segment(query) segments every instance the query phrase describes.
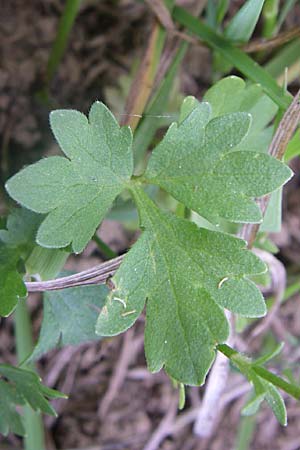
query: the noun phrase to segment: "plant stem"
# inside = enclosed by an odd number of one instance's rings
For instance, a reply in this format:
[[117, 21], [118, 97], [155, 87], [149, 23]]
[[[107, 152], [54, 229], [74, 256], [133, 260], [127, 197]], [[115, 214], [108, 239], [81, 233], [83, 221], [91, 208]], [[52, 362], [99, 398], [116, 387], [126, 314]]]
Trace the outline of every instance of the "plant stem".
[[[15, 312], [15, 331], [16, 339], [17, 357], [20, 365], [28, 356], [32, 351], [33, 347], [32, 328], [30, 317], [25, 300], [21, 299], [19, 302]], [[44, 428], [41, 416], [38, 412], [33, 411], [29, 404], [23, 407], [24, 415], [24, 423], [26, 432], [26, 436], [24, 439], [24, 446], [25, 450], [45, 450]], [[23, 368], [29, 368], [34, 371], [34, 367], [31, 363]]]
[[279, 9], [279, 0], [266, 0], [263, 10], [264, 25], [263, 26], [263, 37], [268, 38], [272, 37], [276, 29], [277, 23], [277, 17]]
[[250, 450], [251, 441], [252, 441], [255, 432], [256, 426], [256, 422], [257, 418], [255, 414], [254, 416], [248, 416], [242, 417], [238, 427], [238, 431], [236, 439], [235, 450]]
[[298, 400], [300, 399], [300, 389], [297, 385], [291, 384], [287, 382], [283, 379], [274, 374], [263, 367], [254, 365], [253, 368], [254, 372], [262, 378], [283, 390], [284, 391]]
[[117, 254], [96, 234], [93, 237], [93, 241], [96, 243], [100, 250], [103, 255], [104, 256], [108, 259], [114, 258], [117, 257]]
[[278, 387], [290, 395], [299, 400], [300, 398], [300, 388], [294, 384], [289, 383], [282, 378], [269, 371], [261, 366], [257, 365], [247, 358], [226, 344], [218, 344], [216, 348], [219, 351], [229, 359], [233, 362], [232, 363], [240, 369], [242, 373], [246, 374], [248, 372], [252, 371], [265, 380], [274, 385]]
[[46, 71], [47, 81], [47, 85], [49, 85], [57, 68], [66, 48], [68, 40], [72, 27], [77, 15], [81, 4], [81, 0], [67, 0], [64, 11], [59, 22], [57, 34], [50, 54]]

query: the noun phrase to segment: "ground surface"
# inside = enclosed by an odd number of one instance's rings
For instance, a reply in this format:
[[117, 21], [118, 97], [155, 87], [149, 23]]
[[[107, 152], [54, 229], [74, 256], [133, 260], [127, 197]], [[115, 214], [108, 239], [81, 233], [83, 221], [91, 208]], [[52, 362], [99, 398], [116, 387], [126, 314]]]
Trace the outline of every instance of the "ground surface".
[[[67, 53], [51, 86], [51, 103], [47, 106], [39, 100], [38, 94], [43, 84], [47, 59], [55, 34], [58, 18], [62, 10], [63, 1], [49, 0], [42, 2], [35, 0], [0, 0], [0, 39], [1, 43], [0, 82], [1, 182], [25, 164], [38, 159], [44, 154], [56, 151], [48, 127], [48, 110], [54, 107], [75, 107], [85, 112], [95, 99], [105, 100], [113, 106], [116, 98], [123, 102], [122, 93], [114, 93], [120, 77], [129, 75], [133, 64], [142, 53], [153, 17], [143, 4], [132, 0], [116, 1], [86, 1], [76, 24], [76, 30], [72, 33]], [[46, 384], [69, 394], [69, 400], [56, 402], [59, 419], [46, 418], [47, 436], [47, 450], [62, 449], [119, 450], [154, 450], [158, 448], [165, 450], [223, 450], [233, 448], [240, 423], [240, 411], [245, 398], [239, 394], [245, 382], [236, 372], [231, 374], [226, 391], [225, 404], [217, 428], [210, 441], [200, 440], [193, 435], [192, 427], [204, 389], [188, 389], [186, 409], [177, 414], [177, 394], [167, 377], [162, 373], [152, 375], [147, 372], [143, 352], [143, 318], [136, 326], [124, 336], [75, 348], [68, 347], [58, 351], [53, 351], [39, 362], [38, 369]], [[254, 450], [300, 450], [300, 405], [288, 399], [289, 426], [285, 429], [278, 425], [269, 410], [262, 410], [256, 421], [256, 432], [250, 448]], [[283, 231], [274, 238], [280, 248], [280, 255], [294, 280], [300, 276], [300, 180], [298, 174], [286, 191]], [[272, 326], [272, 332], [276, 339], [285, 341], [284, 364], [280, 359], [278, 369], [283, 370], [287, 365], [299, 366], [300, 318], [300, 295], [296, 294], [284, 304]], [[187, 60], [179, 81], [186, 93], [201, 95], [210, 83], [210, 59], [209, 52], [193, 49]], [[105, 222], [101, 232], [107, 243], [120, 253], [127, 249], [135, 236], [119, 226]], [[15, 363], [12, 320], [0, 321], [0, 357], [3, 362]], [[80, 260], [71, 258], [67, 267], [79, 271], [100, 261], [101, 256], [95, 247], [90, 245]], [[32, 296], [30, 304], [36, 335], [41, 321], [40, 296]], [[17, 437], [0, 440], [0, 449], [19, 449], [21, 444]], [[154, 442], [158, 426], [160, 431], [169, 430], [166, 437], [159, 446]], [[250, 344], [254, 353], [262, 343], [258, 338]], [[293, 160], [293, 169], [297, 175], [300, 171], [300, 160]], [[250, 331], [240, 337], [242, 346]], [[4, 198], [0, 210], [5, 211]], [[234, 7], [241, 2], [232, 2]]]

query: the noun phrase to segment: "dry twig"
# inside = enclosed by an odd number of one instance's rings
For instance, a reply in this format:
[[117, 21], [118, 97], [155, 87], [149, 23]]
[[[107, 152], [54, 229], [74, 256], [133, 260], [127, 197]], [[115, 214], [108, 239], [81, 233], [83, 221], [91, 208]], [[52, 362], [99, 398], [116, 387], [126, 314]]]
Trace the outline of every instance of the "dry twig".
[[143, 343], [143, 339], [139, 338], [139, 337], [133, 340], [134, 331], [131, 327], [123, 337], [123, 344], [120, 356], [119, 357], [117, 363], [114, 368], [114, 372], [110, 378], [109, 386], [107, 391], [102, 399], [98, 409], [98, 416], [101, 418], [105, 417], [110, 405], [118, 393], [123, 383], [126, 376], [129, 365], [132, 361], [134, 357], [140, 349]]
[[253, 250], [268, 266], [271, 277], [272, 283], [272, 289], [275, 296], [275, 300], [272, 308], [267, 315], [251, 333], [251, 338], [254, 338], [266, 332], [271, 325], [280, 307], [284, 294], [286, 286], [286, 271], [284, 265], [272, 254], [260, 249], [255, 249]]
[[281, 33], [276, 36], [269, 39], [255, 39], [248, 43], [243, 46], [243, 50], [247, 53], [253, 53], [261, 51], [271, 50], [272, 49], [280, 46], [300, 36], [300, 29], [298, 26], [286, 31]]
[[174, 24], [173, 22], [169, 11], [162, 0], [145, 0], [149, 7], [154, 13], [161, 24], [166, 30], [173, 30], [174, 28]]
[[[220, 399], [226, 387], [229, 371], [229, 361], [227, 357], [220, 353], [218, 353], [212, 369], [209, 376], [204, 395], [203, 400], [199, 409], [193, 430], [195, 435], [206, 438], [211, 436], [214, 430], [215, 425], [220, 412]], [[232, 328], [231, 330], [230, 336], [227, 342], [229, 345], [233, 345], [234, 339], [234, 333]], [[226, 314], [228, 320], [231, 321], [232, 317], [231, 313], [227, 311]]]
[[157, 450], [162, 442], [170, 433], [172, 429], [174, 421], [177, 411], [177, 402], [178, 402], [177, 398], [172, 398], [167, 412], [164, 417], [161, 421], [158, 427], [152, 435], [150, 439], [146, 445], [143, 450]]
[[[281, 160], [288, 144], [298, 126], [300, 119], [300, 105], [299, 101], [300, 95], [300, 90], [299, 90], [283, 117], [275, 133], [269, 148], [269, 154], [277, 159]], [[260, 224], [245, 224], [243, 228], [243, 234], [248, 243], [249, 248], [251, 248], [258, 232]], [[260, 207], [263, 215], [265, 214], [269, 202], [270, 196], [266, 196], [258, 201]]]

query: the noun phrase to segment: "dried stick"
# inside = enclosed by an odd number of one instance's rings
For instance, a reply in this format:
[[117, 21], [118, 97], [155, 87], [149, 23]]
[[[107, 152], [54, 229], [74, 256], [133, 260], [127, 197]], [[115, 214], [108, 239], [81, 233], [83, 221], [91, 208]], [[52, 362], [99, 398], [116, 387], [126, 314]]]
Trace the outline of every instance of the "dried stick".
[[243, 46], [243, 50], [247, 53], [254, 53], [256, 52], [270, 50], [277, 47], [281, 46], [290, 41], [300, 36], [300, 27], [297, 26], [287, 31], [281, 33], [276, 36], [269, 39], [256, 39]]
[[160, 23], [166, 30], [173, 30], [175, 27], [173, 22], [169, 11], [162, 0], [145, 0], [145, 1], [149, 7], [153, 12]]
[[[198, 408], [190, 408], [188, 411], [181, 414], [175, 420], [175, 416], [173, 414], [172, 405], [176, 413], [177, 401], [175, 398], [173, 406], [172, 402], [167, 413], [154, 433], [143, 450], [157, 450], [164, 439], [169, 435], [176, 436], [186, 427], [195, 421], [199, 413]], [[220, 400], [220, 413], [224, 410], [228, 404], [249, 392], [251, 386], [246, 382], [242, 382], [236, 386], [236, 387], [225, 393]], [[171, 419], [173, 415], [173, 420]]]
[[105, 284], [111, 275], [112, 276], [114, 274], [120, 265], [125, 255], [122, 255], [109, 261], [105, 262], [86, 270], [73, 275], [68, 276], [46, 281], [25, 282], [28, 292], [40, 292], [47, 291], [56, 290], [78, 286], [96, 284]]
[[176, 415], [177, 411], [177, 402], [178, 402], [177, 398], [172, 398], [167, 412], [164, 417], [161, 421], [158, 427], [152, 435], [150, 439], [146, 445], [143, 450], [157, 450], [162, 442], [170, 433], [172, 429]]
[[[271, 142], [268, 153], [277, 159], [281, 160], [288, 144], [298, 126], [300, 119], [300, 105], [299, 101], [300, 95], [300, 89], [282, 118]], [[255, 239], [260, 226], [260, 224], [244, 224], [243, 231], [244, 236], [247, 236], [248, 247], [251, 248]], [[268, 195], [257, 201], [264, 217], [269, 201], [270, 196]]]
[[[220, 399], [226, 387], [229, 371], [229, 360], [225, 355], [218, 353], [212, 369], [209, 376], [204, 395], [203, 400], [199, 409], [193, 430], [195, 435], [204, 438], [210, 437], [211, 436], [220, 413]], [[234, 342], [234, 335], [233, 330], [231, 327], [230, 335], [227, 343], [232, 346]], [[226, 316], [230, 323], [232, 319], [232, 314], [226, 310]]]
[[123, 338], [123, 344], [120, 356], [119, 357], [117, 363], [114, 368], [114, 371], [111, 377], [108, 389], [102, 399], [98, 409], [98, 416], [103, 419], [105, 416], [112, 402], [117, 395], [123, 383], [127, 373], [128, 368], [134, 357], [137, 353], [143, 343], [143, 339], [137, 338], [133, 340], [134, 331], [131, 327], [125, 334]]

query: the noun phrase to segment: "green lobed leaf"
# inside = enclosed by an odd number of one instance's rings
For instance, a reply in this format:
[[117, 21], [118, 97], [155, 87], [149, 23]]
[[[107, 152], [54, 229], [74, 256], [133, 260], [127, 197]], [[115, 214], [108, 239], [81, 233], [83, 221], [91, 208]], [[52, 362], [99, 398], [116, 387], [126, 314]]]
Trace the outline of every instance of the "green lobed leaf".
[[[228, 113], [240, 111], [250, 112], [252, 119], [249, 131], [245, 137], [235, 149], [242, 151], [258, 151], [267, 153], [273, 136], [274, 126], [269, 124], [274, 118], [278, 110], [276, 104], [267, 96], [263, 92], [261, 86], [257, 85], [247, 85], [241, 78], [234, 76], [229, 76], [219, 81], [206, 92], [204, 99], [210, 103], [213, 117]], [[278, 232], [281, 228], [281, 219], [282, 189], [280, 188], [272, 193], [270, 201], [260, 229], [270, 232]]]
[[170, 193], [178, 200], [213, 223], [218, 223], [222, 218], [235, 222], [261, 222], [261, 212], [253, 199], [271, 192], [287, 181], [292, 175], [291, 170], [281, 162], [265, 154], [253, 151], [239, 151], [235, 149], [248, 132], [252, 117], [246, 113], [234, 113], [221, 115], [210, 120], [211, 110], [208, 103], [200, 103], [180, 125], [173, 123], [163, 139], [154, 150], [143, 178], [148, 182], [158, 185]]
[[20, 416], [16, 410], [16, 405], [22, 405], [25, 403], [23, 398], [18, 395], [13, 387], [6, 382], [0, 379], [0, 434], [7, 436], [11, 432], [21, 436], [25, 436], [25, 430]]
[[[273, 125], [270, 125], [278, 109], [275, 103], [263, 93], [261, 86], [257, 85], [247, 85], [241, 78], [234, 76], [229, 76], [219, 81], [210, 88], [205, 94], [204, 99], [209, 102], [212, 108], [212, 117], [217, 117], [223, 114], [242, 111], [251, 113], [252, 119], [251, 124], [248, 132], [244, 139], [236, 146], [235, 150], [245, 151], [249, 150], [267, 152], [273, 135]], [[278, 232], [281, 228], [281, 219], [282, 189], [280, 188], [271, 194], [271, 198], [262, 224], [260, 229], [270, 232]], [[188, 111], [190, 114], [197, 104], [197, 100], [193, 97], [187, 97], [183, 103], [182, 113], [190, 106]], [[187, 111], [184, 116], [187, 117]]]
[[145, 335], [145, 351], [149, 369], [154, 372], [158, 371], [164, 366], [169, 375], [182, 383], [194, 385], [202, 384], [215, 356], [215, 347], [218, 342], [224, 342], [228, 335], [228, 324], [222, 308], [229, 309], [237, 313], [253, 316], [263, 316], [266, 311], [265, 304], [260, 292], [246, 276], [265, 271], [265, 265], [252, 253], [246, 250], [246, 242], [229, 235], [199, 228], [191, 222], [160, 211], [141, 189], [136, 188], [132, 191], [140, 213], [141, 225], [145, 230], [140, 238], [126, 256], [121, 266], [112, 280], [115, 285], [99, 317], [96, 328], [97, 333], [104, 336], [116, 335], [129, 328], [141, 313], [147, 300], [147, 315]]
[[58, 110], [51, 113], [50, 122], [54, 134], [60, 146], [67, 158], [55, 156], [44, 159], [24, 169], [11, 178], [6, 185], [7, 192], [18, 202], [27, 208], [41, 214], [48, 214], [38, 230], [37, 237], [37, 242], [44, 247], [56, 248], [68, 246], [71, 242], [75, 253], [81, 252], [89, 241], [117, 195], [123, 190], [132, 173], [133, 167], [131, 146], [132, 140], [132, 134], [128, 127], [120, 128], [117, 122], [105, 105], [96, 101], [92, 106], [89, 115], [89, 120], [80, 112], [73, 110]]
[[225, 36], [230, 39], [235, 41], [246, 42], [250, 39], [257, 23], [264, 4], [264, 0], [247, 0], [231, 20], [225, 30]]
[[10, 432], [23, 436], [25, 432], [21, 416], [15, 408], [19, 405], [29, 404], [33, 410], [56, 416], [55, 411], [49, 403], [47, 398], [66, 398], [64, 394], [44, 386], [37, 374], [31, 371], [18, 368], [4, 364], [0, 364], [0, 376], [5, 378], [0, 380], [0, 433], [6, 435]]
[[20, 274], [17, 268], [18, 263], [20, 259], [20, 254], [16, 249], [8, 247], [0, 239], [0, 316], [8, 316], [15, 308], [20, 297], [24, 297], [27, 295], [27, 291], [21, 275]]
[[251, 114], [252, 120], [247, 134], [236, 148], [241, 151], [259, 151], [267, 153], [269, 145], [271, 141], [273, 133], [273, 126], [270, 126], [271, 121], [273, 120], [278, 110], [277, 106], [268, 96], [264, 94], [260, 85], [254, 84], [247, 85], [243, 79], [235, 76], [230, 76], [220, 80], [209, 89], [204, 96], [204, 100], [210, 104], [212, 109], [212, 117], [217, 117], [226, 114], [236, 112], [247, 112]]
[[10, 213], [7, 218], [6, 225], [6, 229], [0, 230], [0, 239], [8, 245], [18, 248], [24, 258], [26, 258], [32, 249], [35, 243], [35, 236], [38, 228], [41, 223], [43, 216], [32, 212], [24, 208], [14, 208]]
[[104, 305], [107, 294], [107, 287], [103, 285], [96, 285], [94, 286], [76, 287], [45, 293], [43, 303], [44, 307], [43, 320], [39, 338], [31, 358], [36, 359], [50, 350], [58, 346], [75, 345], [100, 338], [95, 334], [95, 325], [100, 308]]
[[24, 208], [14, 208], [7, 217], [6, 225], [5, 229], [0, 230], [0, 239], [9, 246], [14, 248], [20, 255], [24, 261], [27, 274], [36, 275], [38, 274], [41, 279], [49, 279], [55, 277], [67, 258], [69, 252], [59, 249], [50, 249], [44, 248], [36, 244], [35, 240], [38, 229], [44, 217], [43, 215], [35, 213]]

